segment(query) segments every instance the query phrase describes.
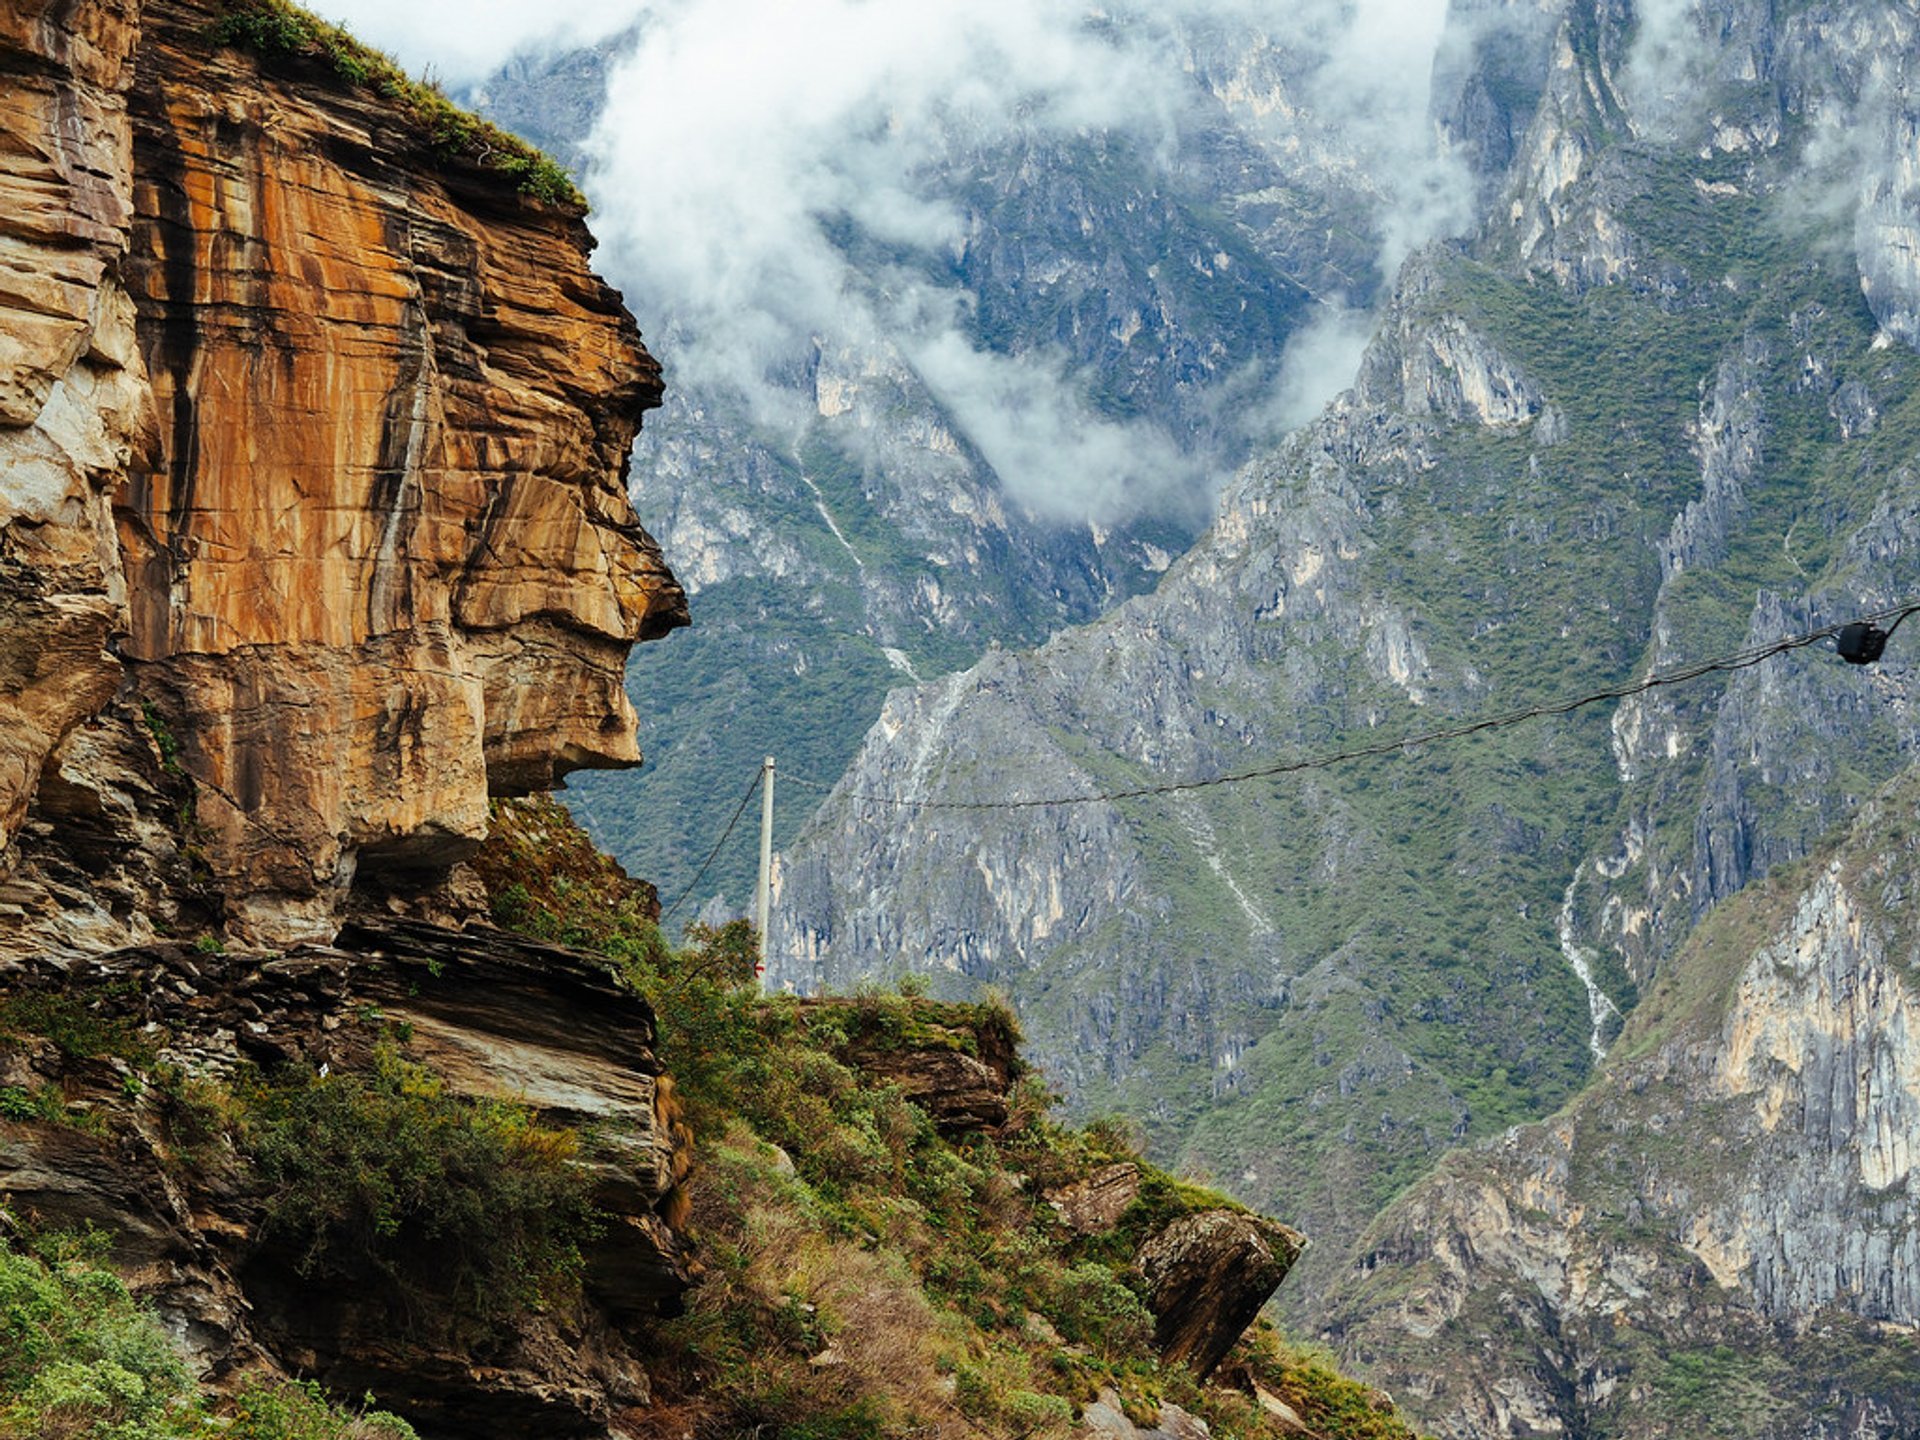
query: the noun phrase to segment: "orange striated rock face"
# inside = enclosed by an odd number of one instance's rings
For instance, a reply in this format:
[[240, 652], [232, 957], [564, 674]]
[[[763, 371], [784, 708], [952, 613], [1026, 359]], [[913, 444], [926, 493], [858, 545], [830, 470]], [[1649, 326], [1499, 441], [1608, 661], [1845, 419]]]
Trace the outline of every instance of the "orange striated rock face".
[[[329, 935], [359, 869], [444, 868], [478, 847], [489, 796], [550, 787], [570, 769], [640, 760], [622, 675], [629, 645], [686, 622], [686, 600], [627, 501], [626, 460], [643, 410], [659, 402], [660, 376], [619, 296], [589, 270], [590, 238], [577, 214], [524, 202], [499, 175], [441, 164], [416, 126], [376, 92], [345, 87], [326, 72], [264, 73], [252, 55], [211, 45], [214, 0], [76, 0], [55, 28], [13, 4], [0, 21], [0, 64], [29, 80], [0, 91], [0, 183], [32, 203], [0, 201], [0, 446], [65, 446], [59, 476], [23, 485], [14, 466], [0, 472], [0, 566], [39, 536], [23, 566], [55, 612], [29, 657], [0, 653], [0, 833], [10, 836], [47, 752], [114, 692], [110, 631], [140, 699], [195, 784], [191, 839], [241, 936], [271, 943]], [[8, 704], [32, 713], [28, 726], [6, 726]], [[111, 490], [118, 545], [100, 522]], [[38, 689], [14, 676], [57, 669]]]

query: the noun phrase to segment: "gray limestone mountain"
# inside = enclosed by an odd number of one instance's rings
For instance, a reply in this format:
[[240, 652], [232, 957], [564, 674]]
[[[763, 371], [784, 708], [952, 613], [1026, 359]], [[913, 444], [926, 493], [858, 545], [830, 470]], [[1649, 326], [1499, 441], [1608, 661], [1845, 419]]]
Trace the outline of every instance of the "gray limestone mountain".
[[1629, 1018], [1611, 1060], [1590, 1088], [1553, 1118], [1448, 1157], [1374, 1226], [1349, 1289], [1328, 1310], [1343, 1349], [1452, 1436], [1907, 1436], [1920, 1429], [1920, 1224], [1911, 1187], [1920, 1099], [1915, 1096], [1918, 940], [1911, 911], [1920, 772], [1908, 771], [1864, 807], [1844, 838], [1750, 886], [1703, 921]]
[[[569, 802], [600, 841], [677, 893], [693, 874], [763, 753], [776, 753], [787, 773], [829, 782], [843, 771], [892, 686], [965, 668], [993, 645], [1028, 646], [1150, 587], [1202, 528], [1217, 480], [1276, 433], [1266, 405], [1289, 343], [1306, 325], [1368, 302], [1377, 290], [1382, 227], [1395, 200], [1357, 142], [1312, 112], [1313, 42], [1222, 21], [1156, 38], [1154, 55], [1180, 97], [1170, 139], [1009, 122], [995, 131], [953, 123], [911, 184], [957, 218], [957, 246], [907, 249], [841, 216], [819, 222], [853, 279], [844, 323], [817, 334], [810, 354], [775, 377], [783, 411], [774, 421], [734, 386], [673, 377], [665, 416], [636, 454], [635, 502], [672, 556], [700, 619], [695, 629], [633, 662], [629, 688], [654, 743], [644, 772], [579, 780]], [[953, 302], [958, 342], [1055, 390], [1068, 431], [1103, 425], [1160, 458], [1127, 494], [1055, 505], [1003, 472], [1007, 451], [949, 401], [916, 337], [859, 321], [915, 288]], [[513, 65], [473, 95], [475, 103], [551, 148], [577, 156], [596, 109], [579, 101], [604, 87], [629, 36], [593, 52]], [[612, 268], [665, 354], [700, 343], [696, 323], [620, 269], [617, 241]], [[696, 901], [750, 893], [752, 846], [725, 851]], [[781, 805], [778, 840], [789, 840], [812, 804], [806, 797]], [[588, 190], [611, 177], [588, 165]]]
[[[1913, 13], [1874, 3], [1524, 6], [1526, 25], [1490, 26], [1475, 8], [1458, 10], [1436, 117], [1456, 146], [1504, 169], [1469, 241], [1417, 253], [1400, 275], [1353, 389], [1223, 493], [1213, 526], [1151, 593], [1027, 653], [994, 652], [969, 671], [894, 694], [844, 780], [783, 857], [773, 944], [777, 978], [804, 988], [912, 970], [963, 990], [984, 980], [1008, 987], [1050, 1072], [1085, 1107], [1139, 1116], [1166, 1156], [1299, 1223], [1316, 1240], [1282, 1303], [1396, 1373], [1422, 1374], [1424, 1235], [1454, 1235], [1449, 1352], [1474, 1379], [1431, 1380], [1422, 1404], [1456, 1434], [1908, 1434], [1916, 1374], [1879, 1322], [1912, 1323], [1889, 1280], [1899, 1247], [1868, 1238], [1824, 1280], [1806, 1266], [1849, 1215], [1872, 1210], [1873, 1234], [1912, 1231], [1893, 1195], [1835, 1176], [1920, 1141], [1912, 1115], [1870, 1105], [1873, 1131], [1817, 1125], [1808, 1086], [1750, 1125], [1744, 1097], [1723, 1139], [1752, 1142], [1723, 1185], [1664, 1189], [1661, 1135], [1745, 1090], [1725, 1079], [1750, 1061], [1756, 1076], [1797, 1066], [1795, 1040], [1755, 1017], [1661, 1063], [1659, 1101], [1611, 1120], [1602, 1097], [1542, 1130], [1494, 1142], [1397, 1203], [1382, 1240], [1362, 1240], [1374, 1217], [1450, 1149], [1627, 1088], [1669, 992], [1707, 993], [1723, 903], [1781, 867], [1801, 860], [1909, 761], [1920, 674], [1901, 654], [1865, 671], [1802, 649], [1752, 669], [1600, 709], [1369, 763], [1181, 794], [1015, 809], [914, 808], [887, 802], [1071, 798], [1326, 752], [1754, 646], [1915, 596], [1919, 364], [1911, 158], [1919, 101], [1898, 58], [1912, 52]], [[1596, 1215], [1612, 1215], [1607, 1188], [1660, 1194], [1621, 1222], [1661, 1244], [1622, 1245], [1618, 1295], [1643, 1283], [1672, 1313], [1648, 1328], [1652, 1349], [1477, 1228], [1493, 1196], [1549, 1250]], [[1788, 1393], [1762, 1429], [1693, 1423], [1725, 1384], [1741, 1395], [1777, 1369], [1864, 1346], [1865, 1358]], [[1831, 1161], [1770, 1168], [1767, 1146], [1814, 1125]], [[1833, 985], [1867, 985], [1855, 956], [1832, 959]], [[1833, 1051], [1836, 1078], [1886, 1056]], [[1528, 1177], [1565, 1170], [1549, 1200]], [[1549, 1356], [1567, 1316], [1585, 1327]]]

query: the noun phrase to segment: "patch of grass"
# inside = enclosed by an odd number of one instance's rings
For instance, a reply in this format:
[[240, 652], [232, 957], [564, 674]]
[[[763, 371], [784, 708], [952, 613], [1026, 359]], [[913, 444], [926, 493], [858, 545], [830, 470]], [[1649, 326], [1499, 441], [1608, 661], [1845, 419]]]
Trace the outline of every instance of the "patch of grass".
[[21, 990], [0, 1001], [0, 1039], [44, 1038], [50, 1040], [68, 1057], [82, 1060], [114, 1057], [145, 1068], [155, 1062], [154, 1045], [131, 1020], [101, 1014], [97, 1002], [125, 997], [127, 990], [93, 991], [94, 1004], [67, 990]]

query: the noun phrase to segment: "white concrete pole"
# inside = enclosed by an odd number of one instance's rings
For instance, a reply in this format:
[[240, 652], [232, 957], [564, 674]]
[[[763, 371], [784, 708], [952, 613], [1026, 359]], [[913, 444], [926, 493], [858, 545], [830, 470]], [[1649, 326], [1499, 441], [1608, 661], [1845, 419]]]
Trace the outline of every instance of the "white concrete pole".
[[762, 782], [763, 801], [759, 869], [756, 896], [756, 918], [759, 938], [760, 958], [756, 966], [755, 983], [758, 988], [765, 973], [769, 952], [772, 840], [774, 803], [775, 758], [770, 755], [764, 759]]

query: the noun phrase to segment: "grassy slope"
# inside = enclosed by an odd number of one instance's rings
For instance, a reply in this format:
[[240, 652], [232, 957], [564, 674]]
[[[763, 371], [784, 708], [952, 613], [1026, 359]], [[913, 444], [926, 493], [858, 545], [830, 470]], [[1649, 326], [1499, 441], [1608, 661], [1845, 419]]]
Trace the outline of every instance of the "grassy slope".
[[[560, 904], [510, 916], [534, 934], [602, 949], [656, 1003], [661, 1052], [699, 1139], [701, 1165], [692, 1184], [692, 1222], [710, 1267], [685, 1316], [662, 1327], [656, 1381], [658, 1433], [733, 1434], [758, 1425], [791, 1437], [1065, 1434], [1082, 1405], [1111, 1388], [1143, 1424], [1169, 1401], [1207, 1419], [1222, 1440], [1283, 1434], [1244, 1392], [1157, 1363], [1150, 1346], [1150, 1325], [1126, 1263], [1137, 1241], [1178, 1212], [1229, 1202], [1156, 1171], [1114, 1232], [1083, 1239], [1069, 1234], [1035, 1192], [1137, 1152], [1118, 1128], [1065, 1129], [1049, 1118], [1044, 1087], [1031, 1075], [1018, 1084], [1013, 1118], [1002, 1133], [942, 1137], [917, 1107], [848, 1064], [849, 1047], [980, 1043], [1015, 1024], [999, 1001], [967, 1006], [872, 991], [844, 1008], [810, 1014], [786, 996], [761, 1001], [734, 984], [751, 962], [752, 938], [742, 925], [695, 933], [687, 950], [671, 952], [638, 907], [613, 904], [585, 878], [553, 888]], [[1262, 1323], [1229, 1363], [1286, 1399], [1326, 1440], [1397, 1440], [1412, 1433], [1364, 1387], [1339, 1375], [1322, 1355], [1293, 1348]], [[522, 837], [494, 868], [500, 875], [541, 873], [565, 824], [550, 816], [536, 827], [500, 827]]]

